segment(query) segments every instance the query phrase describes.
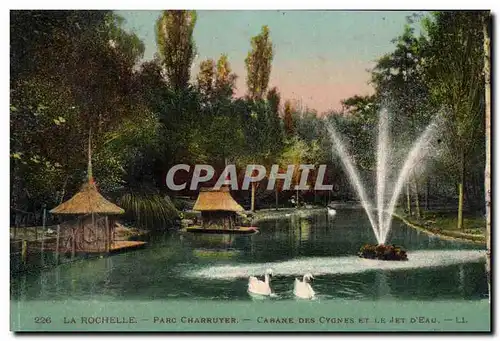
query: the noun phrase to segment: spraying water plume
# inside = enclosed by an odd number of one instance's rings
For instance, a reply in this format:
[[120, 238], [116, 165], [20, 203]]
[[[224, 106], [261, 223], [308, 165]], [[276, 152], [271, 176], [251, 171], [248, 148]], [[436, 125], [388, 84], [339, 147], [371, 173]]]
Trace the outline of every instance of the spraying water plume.
[[332, 125], [328, 123], [327, 127], [330, 137], [333, 142], [333, 150], [338, 154], [343, 165], [369, 219], [373, 231], [377, 240], [378, 244], [385, 244], [389, 233], [392, 221], [392, 215], [402, 188], [412, 171], [417, 165], [421, 163], [431, 150], [430, 145], [437, 130], [441, 116], [437, 115], [435, 120], [430, 124], [427, 127], [414, 144], [407, 155], [402, 167], [400, 169], [391, 193], [389, 203], [386, 202], [387, 192], [389, 187], [387, 181], [392, 178], [391, 170], [387, 165], [393, 161], [391, 158], [389, 136], [389, 119], [387, 110], [381, 110], [379, 115], [378, 132], [376, 155], [376, 191], [375, 195], [376, 203], [376, 220], [375, 217], [373, 206], [369, 200], [364, 187], [357, 170], [353, 164], [353, 159], [347, 150], [340, 135]]

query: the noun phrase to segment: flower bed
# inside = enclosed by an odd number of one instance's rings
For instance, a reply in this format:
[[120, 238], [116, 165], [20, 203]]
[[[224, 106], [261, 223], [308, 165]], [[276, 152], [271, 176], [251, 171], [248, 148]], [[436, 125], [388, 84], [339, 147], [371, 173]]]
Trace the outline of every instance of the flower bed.
[[408, 260], [406, 252], [402, 248], [395, 245], [387, 245], [379, 244], [381, 245], [371, 244], [367, 244], [362, 246], [358, 254], [358, 256], [362, 258], [382, 260], [391, 261], [406, 261]]

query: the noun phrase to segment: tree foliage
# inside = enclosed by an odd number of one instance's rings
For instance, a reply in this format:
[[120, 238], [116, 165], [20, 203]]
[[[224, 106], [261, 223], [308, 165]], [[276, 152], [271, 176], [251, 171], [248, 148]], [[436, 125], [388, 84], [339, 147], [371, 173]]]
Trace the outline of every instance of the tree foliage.
[[164, 68], [167, 80], [174, 90], [179, 90], [184, 89], [188, 86], [190, 79], [190, 74], [192, 63], [196, 54], [196, 48], [193, 37], [194, 28], [196, 24], [197, 16], [195, 11], [174, 10], [164, 11], [158, 19], [156, 25], [156, 36], [159, 55], [161, 56], [161, 61]]
[[251, 45], [252, 49], [245, 60], [247, 72], [247, 82], [248, 96], [252, 99], [262, 99], [266, 92], [270, 78], [271, 70], [271, 66], [273, 58], [273, 50], [272, 43], [270, 39], [270, 29], [266, 25], [261, 28], [261, 33], [251, 39]]
[[[228, 163], [235, 163], [241, 172], [247, 164], [257, 163], [269, 167], [273, 164], [327, 164], [329, 182], [337, 185], [333, 195], [343, 199], [353, 198], [340, 162], [335, 158], [325, 123], [334, 124], [345, 137], [356, 164], [363, 174], [373, 175], [378, 114], [383, 107], [391, 113], [393, 144], [405, 149], [441, 110], [445, 113], [445, 129], [440, 136], [446, 150], [433, 165], [435, 192], [456, 199], [457, 184], [461, 184], [466, 202], [472, 203], [481, 193], [484, 176], [484, 122], [483, 29], [482, 12], [438, 12], [423, 18], [412, 19], [395, 39], [393, 51], [380, 57], [371, 73], [374, 94], [367, 96], [355, 95], [342, 101], [342, 110], [330, 112], [323, 117], [308, 108], [298, 108], [275, 87], [268, 90], [274, 53], [269, 28], [263, 25], [260, 33], [250, 40], [251, 48], [245, 61], [247, 97], [235, 98], [236, 75], [226, 54], [210, 56], [199, 64], [199, 72], [191, 78], [196, 49], [193, 33], [196, 28], [196, 11], [163, 11], [156, 23], [157, 53], [153, 60], [143, 61], [144, 45], [135, 34], [122, 29], [123, 19], [109, 11], [11, 11], [11, 96], [10, 117], [11, 139], [11, 207], [28, 211], [57, 204], [77, 190], [85, 176], [89, 130], [93, 130], [92, 141], [94, 172], [101, 191], [115, 198], [134, 214], [129, 218], [147, 226], [173, 224], [176, 213], [166, 195], [174, 195], [165, 186], [165, 173], [172, 165], [206, 163], [216, 166], [217, 173]], [[271, 202], [293, 193], [270, 193]], [[266, 201], [265, 189], [259, 187], [257, 197]]]

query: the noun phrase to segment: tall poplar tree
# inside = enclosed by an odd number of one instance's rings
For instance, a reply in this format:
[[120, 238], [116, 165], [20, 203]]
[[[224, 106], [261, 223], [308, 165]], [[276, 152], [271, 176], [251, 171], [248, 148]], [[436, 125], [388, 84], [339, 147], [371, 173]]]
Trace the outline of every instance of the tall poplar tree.
[[197, 16], [195, 11], [175, 10], [164, 11], [158, 19], [156, 25], [156, 37], [158, 49], [167, 79], [172, 87], [177, 90], [186, 88], [189, 82], [192, 63], [196, 54], [196, 47], [193, 37], [193, 33], [196, 22]]
[[251, 39], [251, 44], [252, 48], [245, 61], [247, 72], [247, 85], [249, 98], [254, 99], [254, 100], [263, 98], [267, 90], [271, 72], [271, 67], [273, 56], [273, 47], [270, 38], [270, 32], [268, 26], [262, 26], [261, 33]]

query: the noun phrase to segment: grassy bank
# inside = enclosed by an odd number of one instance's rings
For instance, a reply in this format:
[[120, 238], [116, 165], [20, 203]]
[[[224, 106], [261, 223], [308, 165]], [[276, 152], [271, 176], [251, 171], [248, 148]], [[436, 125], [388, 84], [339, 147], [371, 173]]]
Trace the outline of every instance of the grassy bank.
[[443, 239], [453, 240], [457, 240], [479, 244], [486, 244], [486, 222], [484, 216], [472, 215], [465, 215], [462, 229], [457, 229], [457, 221], [456, 212], [426, 212], [419, 218], [405, 214], [401, 212], [396, 212], [394, 216], [412, 227], [428, 234], [437, 236]]

